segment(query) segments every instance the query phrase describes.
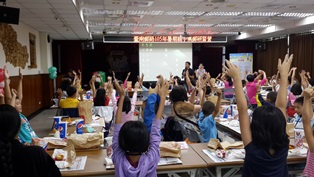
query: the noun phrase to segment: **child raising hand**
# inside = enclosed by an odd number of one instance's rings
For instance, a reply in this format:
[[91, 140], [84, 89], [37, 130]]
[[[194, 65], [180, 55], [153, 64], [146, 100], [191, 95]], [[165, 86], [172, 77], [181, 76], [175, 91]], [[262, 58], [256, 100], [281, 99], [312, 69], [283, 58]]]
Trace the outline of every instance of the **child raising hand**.
[[139, 121], [128, 121], [122, 125], [122, 109], [124, 102], [125, 93], [123, 88], [118, 84], [117, 80], [115, 80], [115, 85], [120, 96], [120, 100], [118, 106], [116, 117], [116, 123], [114, 128], [113, 143], [113, 154], [112, 158], [115, 166], [115, 176], [120, 177], [128, 176], [129, 177], [144, 177], [157, 176], [156, 170], [160, 157], [159, 146], [161, 139], [159, 132], [160, 130], [160, 123], [164, 109], [164, 105], [167, 93], [169, 86], [167, 81], [164, 81], [161, 85], [157, 85], [158, 89], [158, 93], [161, 99], [159, 107], [156, 115], [156, 119], [153, 121], [150, 135], [144, 123]]
[[276, 102], [276, 107], [268, 106], [263, 106], [254, 110], [251, 124], [247, 110], [247, 104], [242, 87], [241, 78], [241, 73], [239, 68], [228, 61], [226, 61], [227, 66], [223, 65], [226, 70], [226, 74], [233, 78], [234, 82], [237, 106], [238, 106], [241, 135], [246, 152], [242, 176], [245, 177], [279, 176], [284, 177], [288, 177], [287, 158], [289, 143], [288, 135], [286, 133], [286, 117], [285, 119], [286, 111], [287, 94], [288, 78], [288, 74], [292, 60], [293, 55], [290, 56], [286, 55], [285, 59], [282, 63], [280, 58], [278, 61], [278, 69], [280, 73], [282, 81]]

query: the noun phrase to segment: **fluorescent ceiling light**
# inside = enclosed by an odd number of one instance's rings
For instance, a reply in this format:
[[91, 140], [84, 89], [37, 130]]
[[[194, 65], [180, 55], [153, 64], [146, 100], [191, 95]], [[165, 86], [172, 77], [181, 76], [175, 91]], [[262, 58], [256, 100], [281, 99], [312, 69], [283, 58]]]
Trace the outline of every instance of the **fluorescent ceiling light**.
[[242, 24], [218, 24], [213, 27], [239, 27], [244, 25]]
[[144, 34], [144, 32], [134, 32], [131, 34]]
[[238, 32], [221, 32], [220, 34], [234, 35], [238, 35], [240, 33]]
[[132, 31], [120, 31], [119, 34], [132, 34]]
[[95, 27], [100, 26], [120, 26], [120, 24], [118, 23], [110, 23], [96, 22], [90, 22], [89, 20], [88, 25], [91, 26], [97, 26]]
[[279, 12], [248, 12], [241, 14], [244, 16], [268, 16], [266, 17], [270, 16], [274, 16], [279, 14]]
[[204, 15], [206, 16], [237, 16], [243, 13], [244, 12], [209, 12]]
[[302, 18], [310, 16], [313, 16], [314, 14], [312, 13], [291, 13], [287, 12], [285, 13], [280, 14], [277, 16], [288, 17], [293, 17]]
[[124, 14], [124, 10], [110, 10], [94, 9], [83, 9], [84, 16], [85, 15], [89, 16], [96, 15], [104, 15], [108, 14], [115, 15], [122, 15]]
[[142, 27], [148, 27], [153, 25], [151, 24], [140, 24], [137, 26]]
[[130, 26], [135, 27], [133, 26], [138, 26], [138, 24], [136, 23], [122, 23], [122, 26]]
[[174, 16], [176, 15], [181, 16], [185, 15], [192, 16], [197, 16], [201, 15], [205, 13], [204, 11], [168, 11], [163, 14], [165, 15], [174, 15]]
[[136, 10], [134, 11], [127, 11], [127, 14], [130, 15], [161, 15], [165, 12], [163, 11], [148, 11], [140, 10]]
[[245, 27], [252, 27], [261, 28], [265, 28], [271, 26], [271, 24], [249, 24], [242, 26]]
[[182, 24], [155, 24], [154, 27], [178, 27], [182, 26]]
[[187, 27], [211, 27], [215, 24], [188, 24]]
[[118, 34], [118, 31], [106, 31], [107, 34]]
[[104, 32], [102, 31], [91, 31], [92, 34], [102, 34]]

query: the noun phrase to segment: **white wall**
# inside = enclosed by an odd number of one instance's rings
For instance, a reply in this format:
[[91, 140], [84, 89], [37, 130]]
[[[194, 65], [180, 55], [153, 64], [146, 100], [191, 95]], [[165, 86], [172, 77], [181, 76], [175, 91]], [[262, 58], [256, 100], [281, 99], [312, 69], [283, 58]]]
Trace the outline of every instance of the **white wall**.
[[[24, 75], [34, 75], [44, 73], [48, 73], [47, 69], [51, 66], [52, 61], [51, 44], [47, 43], [47, 38], [44, 34], [40, 35], [40, 32], [20, 22], [19, 21], [19, 25], [11, 25], [13, 28], [17, 33], [17, 38], [18, 42], [27, 47], [27, 51], [28, 55], [30, 53], [29, 44], [29, 33], [36, 35], [36, 50], [37, 68], [27, 68], [30, 64], [30, 60], [28, 57], [28, 62], [25, 67], [22, 71]], [[18, 75], [18, 67], [14, 67], [11, 63], [6, 62], [5, 55], [2, 44], [0, 42], [0, 69], [1, 67], [2, 69], [5, 64], [9, 70], [10, 76], [14, 76]], [[45, 50], [42, 53], [41, 50]], [[42, 46], [46, 46], [47, 47], [42, 47]], [[40, 54], [43, 53], [43, 55]]]

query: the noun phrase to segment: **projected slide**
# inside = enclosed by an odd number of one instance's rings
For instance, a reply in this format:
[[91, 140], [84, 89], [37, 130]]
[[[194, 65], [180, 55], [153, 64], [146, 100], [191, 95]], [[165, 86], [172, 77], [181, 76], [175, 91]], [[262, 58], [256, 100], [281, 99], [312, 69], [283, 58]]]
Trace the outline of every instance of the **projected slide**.
[[169, 79], [169, 73], [172, 72], [173, 76], [177, 75], [181, 78], [181, 73], [185, 66], [185, 62], [187, 61], [191, 62], [192, 67], [192, 44], [177, 44], [155, 43], [141, 43], [139, 47], [139, 57], [140, 73], [145, 73], [144, 81], [156, 81], [156, 76], [161, 73], [165, 78]]
[[230, 53], [230, 62], [237, 65], [241, 70], [241, 77], [243, 78], [245, 77], [245, 73], [246, 69], [249, 73], [252, 73], [253, 56], [253, 53]]

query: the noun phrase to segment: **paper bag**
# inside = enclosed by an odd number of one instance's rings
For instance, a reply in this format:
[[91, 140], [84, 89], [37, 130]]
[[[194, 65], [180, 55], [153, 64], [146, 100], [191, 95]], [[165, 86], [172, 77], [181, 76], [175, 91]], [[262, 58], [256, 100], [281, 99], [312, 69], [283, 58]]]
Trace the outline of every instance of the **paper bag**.
[[160, 148], [160, 157], [169, 157], [180, 158], [181, 156], [181, 145], [179, 143], [173, 142], [161, 142], [159, 146]]
[[79, 116], [84, 119], [84, 123], [87, 124], [91, 124], [92, 122], [92, 108], [93, 102], [91, 101], [80, 101], [78, 107], [79, 112]]
[[226, 142], [228, 141], [223, 142], [219, 142], [219, 140], [217, 139], [210, 139], [209, 143], [206, 145], [210, 148], [215, 149], [215, 150], [219, 148], [220, 149], [225, 149], [223, 150], [232, 149], [243, 149], [244, 147], [243, 142], [241, 141], [232, 143]]
[[52, 140], [48, 140], [47, 150], [48, 149], [58, 149], [63, 148], [67, 146], [67, 142], [61, 139], [57, 140], [56, 138], [56, 140], [50, 139]]
[[73, 144], [75, 148], [75, 149], [79, 150], [84, 149], [94, 149], [99, 148], [102, 142], [101, 138], [98, 133], [86, 133], [84, 134], [71, 134], [67, 139], [67, 143], [69, 144]]
[[[56, 166], [61, 169], [68, 168], [70, 168], [73, 164], [76, 158], [76, 153], [73, 145], [71, 145], [62, 149], [55, 149], [52, 155], [52, 157], [55, 161]], [[61, 156], [61, 160], [60, 158]]]
[[288, 136], [292, 138], [293, 136], [294, 138], [294, 123], [287, 123], [286, 128], [286, 132]]

